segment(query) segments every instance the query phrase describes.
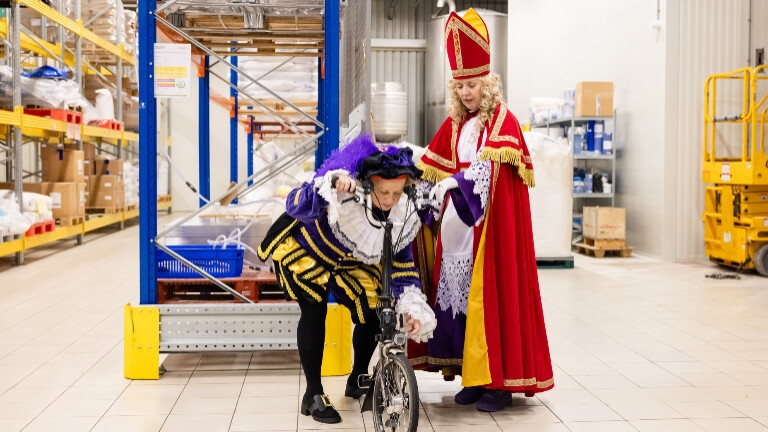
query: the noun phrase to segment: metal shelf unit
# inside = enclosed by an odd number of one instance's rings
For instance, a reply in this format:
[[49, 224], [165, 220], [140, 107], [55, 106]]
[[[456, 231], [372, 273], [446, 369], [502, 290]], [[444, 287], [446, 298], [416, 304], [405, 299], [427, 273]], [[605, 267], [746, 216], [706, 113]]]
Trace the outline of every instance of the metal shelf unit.
[[[316, 150], [318, 164], [339, 145], [338, 121], [340, 0], [308, 1], [309, 6], [291, 2], [293, 8], [312, 7], [322, 19], [319, 24], [313, 22], [302, 28], [303, 17], [273, 19], [257, 10], [265, 5], [223, 1], [212, 5], [200, 0], [166, 1], [141, 1], [138, 6], [139, 26], [139, 69], [140, 178], [139, 193], [142, 212], [139, 216], [140, 224], [141, 271], [140, 304], [153, 304], [157, 302], [156, 249], [161, 249], [193, 268], [189, 262], [165, 246], [162, 241], [165, 235], [206, 210], [217, 201], [233, 192], [240, 196], [265, 183], [287, 166]], [[154, 189], [157, 167], [153, 157], [156, 146], [156, 118], [157, 102], [154, 92], [154, 46], [157, 38], [156, 27], [173, 41], [191, 44], [194, 52], [203, 56], [204, 65], [199, 76], [201, 87], [199, 109], [200, 160], [199, 165], [201, 183], [198, 187], [204, 198], [213, 198], [207, 203], [201, 202], [201, 208], [158, 234], [156, 222], [156, 193]], [[272, 55], [294, 55], [274, 51], [283, 49], [318, 50], [300, 55], [320, 57], [319, 69], [323, 71], [319, 84], [317, 119], [306, 113], [238, 68], [237, 57], [241, 55], [258, 55], [254, 48]], [[237, 171], [237, 128], [240, 120], [239, 104], [257, 107], [272, 117], [282, 128], [281, 133], [289, 131], [299, 135], [304, 142], [274, 163], [242, 180]], [[207, 120], [210, 96], [206, 97], [211, 74], [227, 83], [232, 90], [230, 151], [230, 178], [237, 184], [216, 198], [207, 196], [210, 167], [204, 156], [210, 154], [210, 134]], [[267, 92], [311, 126], [310, 130], [267, 104], [244, 93], [242, 84], [236, 77]], [[248, 303], [252, 302], [215, 278], [202, 272], [204, 276], [221, 288]], [[216, 64], [223, 64], [233, 71], [229, 79], [217, 75], [210, 69]], [[259, 24], [250, 25], [246, 22], [254, 17]], [[242, 11], [231, 16], [230, 10]]]
[[[612, 184], [612, 189], [610, 193], [573, 193], [574, 203], [574, 214], [580, 214], [585, 204], [585, 200], [595, 200], [599, 202], [604, 202], [609, 199], [611, 207], [615, 206], [616, 186], [616, 158], [615, 143], [617, 127], [616, 119], [617, 110], [614, 110], [614, 116], [598, 116], [572, 117], [557, 119], [531, 125], [532, 128], [569, 127], [573, 127], [586, 124], [590, 121], [601, 121], [613, 123], [614, 144], [614, 150], [611, 155], [582, 153], [580, 154], [572, 154], [573, 167], [582, 166], [587, 169], [591, 166], [592, 162], [602, 163], [606, 161], [610, 163], [610, 168]], [[580, 233], [581, 231], [574, 228], [574, 233]], [[578, 204], [575, 200], [579, 200]]]
[[[198, 28], [182, 29], [169, 21], [179, 24], [205, 22], [204, 17], [192, 21], [189, 15], [172, 17], [160, 12], [177, 1], [165, 2], [159, 9], [157, 0], [139, 1], [139, 62], [140, 185], [139, 190], [142, 212], [139, 216], [140, 226], [140, 304], [149, 306], [125, 307], [125, 377], [130, 378], [158, 379], [159, 352], [195, 351], [295, 349], [294, 319], [298, 319], [299, 311], [295, 304], [256, 304], [163, 245], [164, 236], [204, 211], [225, 196], [234, 193], [238, 196], [264, 184], [282, 170], [315, 151], [318, 162], [339, 145], [338, 103], [339, 83], [339, 41], [341, 0], [323, 0], [322, 50], [319, 54], [324, 72], [319, 85], [318, 120], [279, 96], [239, 69], [233, 57], [240, 42], [227, 42], [223, 49], [220, 41], [237, 41], [239, 37], [251, 35], [262, 44], [266, 41], [264, 32], [239, 29], [204, 31]], [[202, 205], [199, 210], [182, 219], [158, 234], [155, 181], [158, 170], [154, 156], [156, 145], [157, 102], [154, 92], [154, 51], [157, 24], [172, 31], [205, 55], [204, 64], [210, 67], [209, 60], [224, 64], [251, 83], [262, 88], [313, 125], [313, 130], [308, 131], [267, 104], [253, 98], [245, 104], [256, 106], [273, 117], [282, 129], [277, 133], [293, 132], [305, 141], [266, 167], [240, 181], [235, 171], [231, 170], [232, 179], [240, 182], [221, 195]], [[246, 303], [242, 305], [153, 305], [157, 300], [156, 250], [160, 249], [196, 270], [220, 288]], [[208, 100], [200, 100], [200, 121], [200, 155], [209, 155]], [[209, 75], [216, 75], [205, 66], [199, 76], [203, 95], [207, 90]], [[232, 104], [230, 113], [235, 119], [231, 127], [238, 127], [240, 114], [238, 104]], [[281, 41], [297, 39], [289, 32], [281, 30], [273, 32]], [[183, 328], [158, 331], [179, 322], [179, 316], [190, 325]], [[238, 98], [245, 98], [240, 85], [231, 79], [227, 84], [238, 91]], [[210, 171], [208, 160], [200, 160], [200, 175]], [[253, 122], [246, 113], [247, 134], [252, 135], [255, 129]], [[193, 34], [218, 36], [212, 39], [195, 40]], [[194, 7], [195, 1], [185, 0], [178, 3]], [[279, 325], [276, 332], [273, 323], [277, 316]], [[232, 4], [239, 7], [245, 5], [235, 0]], [[225, 17], [217, 21], [236, 22]], [[182, 334], [183, 340], [169, 339]], [[236, 146], [234, 133], [230, 145]], [[232, 340], [233, 329], [238, 339]], [[230, 158], [237, 157], [234, 151]]]
[[[22, 147], [27, 139], [38, 145], [42, 141], [76, 145], [81, 149], [83, 141], [114, 146], [114, 152], [119, 158], [123, 150], [139, 140], [139, 134], [127, 131], [80, 124], [26, 114], [21, 102], [21, 88], [19, 74], [22, 56], [28, 55], [57, 60], [61, 67], [74, 72], [76, 81], [82, 85], [82, 72], [101, 74], [114, 66], [116, 76], [122, 76], [124, 63], [130, 66], [135, 65], [135, 57], [120, 44], [113, 44], [88, 29], [80, 18], [80, 0], [75, 1], [77, 19], [73, 20], [38, 0], [16, 0], [9, 9], [11, 17], [0, 19], [0, 42], [11, 47], [8, 57], [14, 74], [13, 87], [13, 110], [0, 110], [0, 140], [6, 144], [0, 144], [1, 161], [12, 164], [13, 169], [7, 169], [14, 181], [15, 193], [21, 203], [23, 195], [22, 184], [25, 175]], [[0, 256], [15, 254], [16, 264], [23, 264], [25, 251], [74, 236], [81, 245], [85, 233], [113, 224], [119, 224], [121, 229], [126, 220], [138, 217], [138, 209], [134, 208], [86, 220], [82, 223], [71, 226], [60, 226], [50, 232], [29, 237], [20, 234], [0, 239]], [[40, 13], [47, 23], [54, 24], [59, 28], [59, 43], [53, 44], [36, 36], [21, 25], [20, 14], [21, 5]], [[89, 52], [95, 54], [98, 62], [90, 63], [82, 59], [82, 41], [91, 45]], [[65, 33], [74, 36], [74, 52], [63, 43]], [[118, 119], [122, 119], [122, 98], [118, 98], [117, 111]], [[122, 94], [122, 81], [116, 79], [117, 94]], [[166, 200], [162, 206], [169, 207], [171, 202]], [[35, 166], [30, 173], [35, 174], [39, 167]], [[35, 155], [39, 155], [39, 149], [35, 148]]]

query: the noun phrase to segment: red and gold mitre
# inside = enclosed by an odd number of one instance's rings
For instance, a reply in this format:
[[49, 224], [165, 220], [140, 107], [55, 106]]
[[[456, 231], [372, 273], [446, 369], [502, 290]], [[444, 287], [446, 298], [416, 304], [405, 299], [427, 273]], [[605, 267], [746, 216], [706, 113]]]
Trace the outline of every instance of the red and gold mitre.
[[462, 17], [452, 11], [449, 16], [445, 28], [445, 40], [448, 58], [454, 79], [466, 79], [490, 74], [490, 43], [487, 27], [483, 20], [471, 7]]

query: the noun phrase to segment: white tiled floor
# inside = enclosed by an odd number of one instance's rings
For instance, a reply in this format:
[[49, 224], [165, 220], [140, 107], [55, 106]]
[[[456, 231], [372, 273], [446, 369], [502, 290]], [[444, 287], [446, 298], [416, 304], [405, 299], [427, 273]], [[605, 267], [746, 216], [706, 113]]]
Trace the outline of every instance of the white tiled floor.
[[[517, 397], [504, 412], [489, 414], [452, 403], [460, 383], [443, 381], [435, 374], [418, 373], [422, 407], [419, 431], [452, 432], [609, 432], [768, 431], [768, 279], [746, 274], [741, 280], [711, 280], [704, 275], [721, 270], [707, 263], [671, 264], [642, 257], [594, 259], [576, 256], [576, 270], [543, 270], [539, 273], [555, 373], [555, 389], [532, 398]], [[372, 431], [371, 416], [360, 416], [358, 402], [343, 397], [344, 377], [324, 379], [325, 387], [345, 420], [341, 424], [324, 426], [296, 413], [303, 386], [297, 353], [173, 354], [164, 363], [169, 372], [158, 381], [131, 381], [123, 378], [123, 305], [139, 303], [138, 227], [132, 226], [123, 231], [88, 235], [86, 245], [71, 248], [72, 241], [27, 254], [27, 265], [13, 268], [9, 257], [0, 258], [0, 432], [13, 431], [296, 431], [313, 430]]]

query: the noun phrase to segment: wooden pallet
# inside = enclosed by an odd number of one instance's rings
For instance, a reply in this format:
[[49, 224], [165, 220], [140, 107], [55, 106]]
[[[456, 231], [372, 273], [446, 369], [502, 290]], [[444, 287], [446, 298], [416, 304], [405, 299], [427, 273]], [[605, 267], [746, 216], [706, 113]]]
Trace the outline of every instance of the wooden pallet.
[[[288, 55], [300, 57], [321, 57], [324, 46], [324, 37], [322, 16], [304, 16], [300, 14], [289, 16], [279, 16], [265, 15], [262, 28], [246, 28], [242, 12], [211, 14], [206, 11], [188, 9], [181, 13], [160, 15], [202, 44], [217, 53], [224, 54], [231, 53], [230, 48], [235, 47], [240, 49], [238, 55], [243, 56], [252, 55], [267, 56], [274, 55], [283, 56]], [[184, 38], [160, 23], [159, 30], [171, 41], [179, 43], [184, 42]], [[281, 51], [283, 49], [295, 50], [289, 54]]]
[[[176, 303], [220, 303], [243, 302], [206, 279], [157, 279], [157, 300], [159, 304]], [[258, 271], [245, 269], [239, 278], [223, 278], [219, 280], [254, 302], [273, 301], [285, 301], [282, 291], [277, 285], [275, 274], [268, 271]]]
[[56, 223], [61, 226], [72, 226], [85, 223], [85, 218], [82, 214], [81, 216], [76, 216], [57, 218]]
[[574, 259], [573, 255], [568, 257], [537, 257], [536, 259], [537, 269], [570, 269], [574, 268]]
[[108, 215], [115, 214], [123, 211], [123, 208], [109, 207], [111, 208], [106, 208], [86, 207], [86, 214], [100, 215], [98, 214]]
[[170, 195], [157, 195], [158, 203], [163, 202], [171, 202], [172, 198], [172, 196]]
[[602, 258], [608, 256], [630, 257], [633, 247], [627, 247], [624, 240], [614, 239], [605, 240], [603, 239], [595, 239], [585, 238], [584, 242], [575, 244], [578, 252], [587, 256], [593, 256], [596, 258]]

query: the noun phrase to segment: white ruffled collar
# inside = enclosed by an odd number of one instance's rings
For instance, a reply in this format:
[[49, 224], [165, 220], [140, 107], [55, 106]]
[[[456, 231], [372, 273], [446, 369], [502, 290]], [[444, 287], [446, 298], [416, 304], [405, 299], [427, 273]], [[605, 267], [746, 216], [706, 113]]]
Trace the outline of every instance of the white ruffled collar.
[[[328, 216], [329, 224], [335, 237], [346, 247], [350, 250], [353, 257], [367, 264], [378, 264], [381, 260], [384, 235], [384, 229], [375, 227], [370, 224], [363, 206], [353, 201], [342, 204], [340, 203], [350, 195], [344, 193], [340, 194], [334, 189], [330, 187], [331, 178], [336, 175], [343, 174], [350, 175], [344, 170], [335, 170], [315, 179], [315, 185], [318, 189], [318, 193], [329, 203], [328, 210]], [[395, 253], [409, 246], [417, 234], [421, 224], [418, 215], [414, 213], [409, 219], [405, 220], [408, 203], [407, 197], [402, 197], [396, 206], [390, 210], [389, 219], [393, 222], [394, 226], [392, 234]]]

